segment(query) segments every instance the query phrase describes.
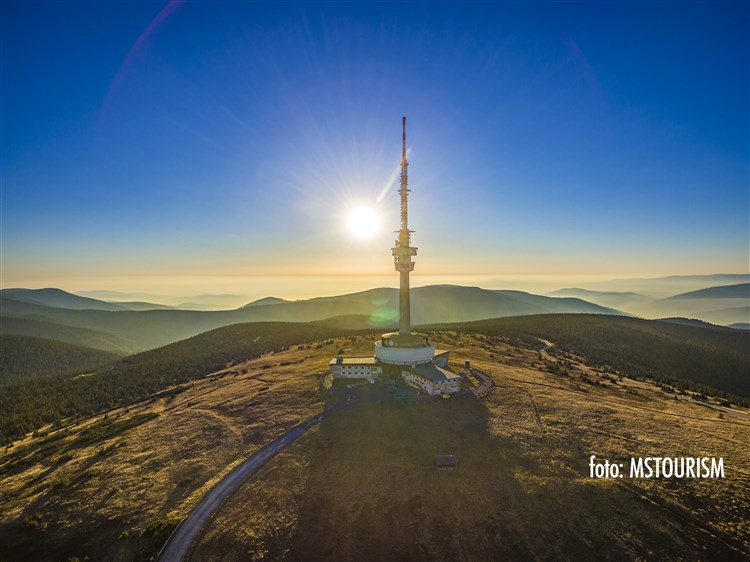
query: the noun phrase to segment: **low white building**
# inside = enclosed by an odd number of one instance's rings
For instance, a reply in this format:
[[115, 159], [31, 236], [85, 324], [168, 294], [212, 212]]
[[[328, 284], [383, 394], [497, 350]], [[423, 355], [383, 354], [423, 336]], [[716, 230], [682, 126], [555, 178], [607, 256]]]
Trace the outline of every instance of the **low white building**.
[[452, 372], [448, 368], [449, 352], [437, 350], [429, 362], [396, 365], [379, 361], [376, 357], [370, 356], [352, 357], [339, 356], [329, 362], [330, 371], [334, 379], [364, 379], [375, 380], [383, 374], [384, 369], [393, 374], [400, 375], [405, 383], [428, 395], [453, 394], [457, 393], [461, 390], [462, 376]]
[[426, 364], [418, 365], [412, 367], [402, 368], [401, 375], [404, 381], [421, 392], [428, 395], [453, 394], [460, 392], [462, 381], [462, 376], [440, 366], [434, 362]]
[[334, 379], [377, 379], [382, 372], [382, 367], [376, 361], [375, 357], [346, 357], [340, 356], [331, 360], [329, 364], [330, 371]]

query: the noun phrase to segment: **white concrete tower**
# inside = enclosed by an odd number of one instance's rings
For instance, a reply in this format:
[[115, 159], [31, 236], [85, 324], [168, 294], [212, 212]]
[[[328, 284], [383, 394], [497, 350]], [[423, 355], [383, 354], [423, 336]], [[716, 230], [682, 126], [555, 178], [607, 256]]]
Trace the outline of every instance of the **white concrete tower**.
[[435, 348], [430, 345], [426, 335], [411, 332], [410, 297], [410, 289], [409, 274], [414, 268], [414, 262], [412, 258], [417, 255], [417, 248], [411, 246], [410, 236], [413, 231], [409, 230], [408, 225], [408, 163], [406, 156], [406, 117], [402, 117], [402, 150], [400, 188], [400, 228], [397, 232], [398, 236], [391, 250], [394, 258], [394, 265], [400, 276], [399, 303], [399, 331], [395, 333], [384, 334], [375, 345], [376, 358], [385, 363], [408, 365], [415, 365], [429, 362], [433, 359]]

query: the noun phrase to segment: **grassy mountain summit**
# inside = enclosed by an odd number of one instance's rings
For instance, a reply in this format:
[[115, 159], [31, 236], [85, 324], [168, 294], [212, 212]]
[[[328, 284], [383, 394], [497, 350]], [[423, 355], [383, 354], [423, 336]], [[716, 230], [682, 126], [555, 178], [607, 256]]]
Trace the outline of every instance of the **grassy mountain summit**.
[[[422, 328], [460, 364], [468, 360], [491, 375], [496, 389], [482, 402], [471, 396], [424, 405], [400, 405], [366, 402], [335, 415], [269, 462], [218, 510], [196, 547], [191, 560], [304, 559], [410, 559], [449, 560], [552, 559], [564, 552], [578, 559], [629, 557], [671, 560], [699, 558], [707, 552], [720, 559], [740, 559], [750, 544], [747, 441], [750, 435], [747, 409], [702, 403], [649, 382], [630, 379], [618, 359], [629, 357], [651, 373], [658, 357], [639, 353], [641, 341], [669, 339], [668, 352], [704, 354], [743, 352], [745, 373], [750, 359], [739, 330], [684, 326], [615, 316], [549, 314]], [[122, 360], [116, 367], [84, 378], [50, 377], [38, 391], [55, 395], [57, 403], [88, 397], [110, 400], [110, 407], [68, 418], [5, 450], [0, 460], [0, 538], [7, 561], [59, 559], [147, 560], [159, 550], [174, 526], [233, 466], [327, 404], [318, 387], [332, 355], [370, 353], [378, 330], [346, 331], [326, 321], [314, 323], [252, 323], [228, 326]], [[726, 480], [596, 480], [588, 477], [588, 455], [619, 461], [657, 453], [676, 455], [716, 454], [726, 457]], [[435, 454], [458, 454], [459, 467], [450, 473], [434, 469]], [[556, 345], [543, 352], [539, 337], [546, 336]], [[7, 402], [0, 405], [2, 415], [18, 415]], [[623, 349], [606, 347], [605, 341], [623, 342]]]

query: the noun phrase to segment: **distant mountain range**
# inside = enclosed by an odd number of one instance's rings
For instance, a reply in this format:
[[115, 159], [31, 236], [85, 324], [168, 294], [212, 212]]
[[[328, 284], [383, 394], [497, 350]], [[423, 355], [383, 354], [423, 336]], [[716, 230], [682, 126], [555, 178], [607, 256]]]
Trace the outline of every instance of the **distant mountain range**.
[[655, 298], [664, 298], [681, 293], [703, 289], [709, 287], [750, 283], [750, 274], [712, 274], [708, 275], [678, 275], [653, 278], [633, 278], [615, 279], [601, 283], [596, 283], [589, 288], [605, 291], [618, 291], [635, 292]]
[[[118, 352], [132, 352], [153, 348], [186, 338], [214, 328], [242, 322], [273, 321], [307, 322], [348, 315], [366, 315], [371, 326], [393, 326], [398, 320], [398, 289], [379, 288], [347, 295], [292, 301], [269, 297], [230, 311], [194, 311], [170, 309], [146, 310], [129, 310], [120, 303], [110, 303], [67, 293], [58, 289], [14, 289], [0, 291], [0, 333], [53, 337], [60, 340]], [[412, 289], [412, 320], [415, 325], [442, 322], [459, 322], [498, 317], [547, 313], [570, 313], [625, 314], [620, 311], [575, 298], [556, 298], [531, 294], [520, 291], [495, 291], [472, 287], [440, 285]]]
[[693, 316], [703, 319], [714, 324], [729, 326], [745, 323], [750, 319], [750, 305], [714, 310], [703, 311], [695, 314]]
[[615, 307], [626, 307], [654, 300], [650, 297], [639, 293], [631, 292], [603, 291], [598, 291], [579, 288], [565, 288], [548, 293], [549, 296], [560, 297], [575, 297], [584, 299], [590, 302], [604, 306]]
[[[378, 288], [350, 294], [291, 301], [271, 296], [259, 299], [232, 310], [186, 310], [141, 301], [110, 302], [49, 288], [45, 289], [7, 289], [0, 291], [0, 333], [49, 338], [87, 347], [119, 353], [129, 353], [149, 349], [190, 337], [205, 331], [236, 323], [266, 321], [307, 322], [354, 315], [367, 317], [369, 325], [375, 327], [395, 327], [398, 317], [398, 290], [394, 288]], [[554, 291], [546, 296], [511, 290], [495, 290], [453, 285], [435, 285], [411, 289], [412, 324], [467, 322], [484, 319], [552, 313], [583, 313], [642, 316], [648, 318], [685, 318], [727, 326], [750, 323], [750, 282], [705, 287], [659, 299], [634, 291], [601, 291], [584, 288], [567, 288]], [[690, 282], [745, 278], [741, 275], [687, 276]], [[217, 303], [237, 295], [216, 295]], [[643, 280], [655, 283], [660, 280]]]
[[729, 298], [736, 299], [745, 299], [750, 300], [750, 283], [743, 283], [741, 284], [711, 287], [672, 296], [662, 301], [671, 301], [693, 299], [725, 299]]
[[175, 308], [193, 310], [224, 310], [236, 308], [246, 301], [247, 297], [235, 294], [206, 294], [186, 296], [178, 296], [158, 294], [143, 292], [128, 292], [101, 290], [92, 290], [88, 291], [75, 291], [76, 295], [120, 304], [132, 302], [145, 302], [149, 304], [157, 304]]
[[[665, 298], [655, 298], [651, 295], [633, 292], [598, 291], [579, 288], [568, 288], [550, 292], [550, 296], [575, 296], [600, 305], [613, 307], [632, 314], [648, 318], [671, 317], [689, 318], [720, 325], [730, 325], [750, 322], [750, 282], [729, 285], [711, 286], [672, 295]], [[661, 283], [672, 283], [675, 279], [692, 283], [730, 279], [746, 279], [745, 275], [719, 275], [715, 276], [695, 276], [673, 277], [651, 280], [640, 280], [652, 282], [655, 287]]]

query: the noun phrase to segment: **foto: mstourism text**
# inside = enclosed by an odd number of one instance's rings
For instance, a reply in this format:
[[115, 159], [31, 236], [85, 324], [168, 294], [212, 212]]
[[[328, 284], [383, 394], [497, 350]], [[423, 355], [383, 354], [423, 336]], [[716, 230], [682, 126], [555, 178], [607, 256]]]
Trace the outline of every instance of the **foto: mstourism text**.
[[724, 478], [724, 467], [723, 458], [707, 457], [630, 457], [629, 462], [629, 473], [625, 469], [625, 463], [618, 463], [607, 460], [598, 460], [595, 455], [591, 455], [589, 463], [589, 478], [624, 478], [627, 474], [631, 478], [693, 478], [698, 479], [705, 478]]

